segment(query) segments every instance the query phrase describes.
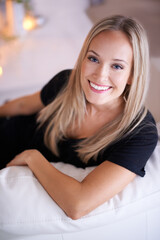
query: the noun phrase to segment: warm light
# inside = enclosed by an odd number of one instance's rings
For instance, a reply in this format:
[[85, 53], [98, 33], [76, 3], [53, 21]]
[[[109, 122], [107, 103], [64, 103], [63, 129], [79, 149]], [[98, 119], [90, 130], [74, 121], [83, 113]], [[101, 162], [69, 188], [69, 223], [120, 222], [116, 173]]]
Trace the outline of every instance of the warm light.
[[3, 73], [3, 70], [1, 66], [0, 67], [0, 77]]
[[36, 26], [36, 22], [34, 18], [35, 17], [30, 16], [26, 16], [23, 22], [23, 28], [26, 30], [31, 30], [35, 28]]

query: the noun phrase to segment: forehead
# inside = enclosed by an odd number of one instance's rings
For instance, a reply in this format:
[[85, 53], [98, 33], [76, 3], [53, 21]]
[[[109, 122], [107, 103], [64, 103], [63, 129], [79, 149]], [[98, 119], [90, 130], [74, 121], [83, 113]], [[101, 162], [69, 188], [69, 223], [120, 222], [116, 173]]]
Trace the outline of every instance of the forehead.
[[94, 42], [103, 41], [103, 40], [106, 41], [112, 41], [116, 42], [117, 40], [121, 43], [127, 44], [128, 43], [131, 47], [132, 45], [129, 39], [129, 38], [126, 33], [123, 32], [119, 30], [105, 30], [101, 32], [96, 35], [92, 40], [90, 44], [90, 45], [94, 43]]
[[121, 31], [109, 30], [108, 30], [100, 33], [93, 38], [89, 46], [89, 49], [87, 50], [93, 50], [99, 54], [101, 56], [105, 55], [108, 56], [113, 56], [114, 58], [118, 57], [127, 57], [132, 58], [133, 53], [132, 46], [129, 39], [127, 35]]

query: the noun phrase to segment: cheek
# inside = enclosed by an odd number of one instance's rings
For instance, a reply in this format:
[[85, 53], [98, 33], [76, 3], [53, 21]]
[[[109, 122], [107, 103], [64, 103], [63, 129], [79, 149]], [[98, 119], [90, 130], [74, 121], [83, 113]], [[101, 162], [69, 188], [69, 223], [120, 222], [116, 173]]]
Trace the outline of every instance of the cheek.
[[93, 66], [89, 61], [88, 59], [84, 59], [83, 63], [82, 61], [81, 74], [84, 76], [90, 76], [88, 75], [92, 74], [93, 70]]
[[121, 79], [125, 85], [126, 84], [130, 81], [130, 76], [131, 74], [129, 70], [128, 70], [124, 72], [123, 72], [120, 77], [121, 77]]
[[115, 75], [112, 79], [115, 85], [119, 90], [123, 92], [123, 91], [125, 88], [129, 80], [129, 74], [127, 73], [123, 73]]

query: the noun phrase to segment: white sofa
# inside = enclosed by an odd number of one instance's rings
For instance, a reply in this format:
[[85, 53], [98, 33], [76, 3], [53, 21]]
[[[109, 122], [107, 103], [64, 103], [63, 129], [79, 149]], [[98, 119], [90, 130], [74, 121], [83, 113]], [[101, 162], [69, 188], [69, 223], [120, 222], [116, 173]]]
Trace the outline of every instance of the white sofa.
[[[160, 219], [160, 142], [156, 148], [146, 166], [146, 174], [144, 178], [137, 176], [135, 180], [127, 186], [125, 190], [118, 194], [109, 201], [99, 207], [86, 216], [78, 220], [71, 220], [50, 197], [43, 188], [34, 176], [28, 167], [9, 167], [0, 171], [0, 240], [17, 240], [21, 239], [25, 240], [49, 240], [60, 239], [67, 240], [74, 239], [79, 240], [83, 239], [102, 240], [115, 240], [119, 239], [128, 240], [160, 240], [160, 229], [159, 225]], [[94, 168], [78, 169], [71, 165], [60, 163], [56, 163], [53, 165], [63, 172], [81, 181]]]

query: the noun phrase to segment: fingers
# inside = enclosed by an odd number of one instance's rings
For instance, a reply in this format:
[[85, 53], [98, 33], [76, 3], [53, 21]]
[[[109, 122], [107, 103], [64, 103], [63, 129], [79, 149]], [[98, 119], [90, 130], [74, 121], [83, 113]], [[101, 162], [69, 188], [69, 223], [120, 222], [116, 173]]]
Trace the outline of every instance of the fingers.
[[7, 165], [7, 167], [14, 166], [23, 166], [27, 165], [25, 159], [25, 154], [23, 154], [23, 152], [19, 154], [12, 159]]
[[16, 156], [6, 165], [7, 167], [12, 166], [26, 166], [27, 164], [27, 160], [29, 159], [33, 160], [35, 157], [39, 156], [40, 152], [34, 149], [30, 149], [32, 150], [26, 150]]

